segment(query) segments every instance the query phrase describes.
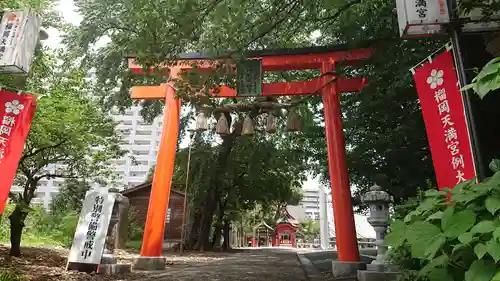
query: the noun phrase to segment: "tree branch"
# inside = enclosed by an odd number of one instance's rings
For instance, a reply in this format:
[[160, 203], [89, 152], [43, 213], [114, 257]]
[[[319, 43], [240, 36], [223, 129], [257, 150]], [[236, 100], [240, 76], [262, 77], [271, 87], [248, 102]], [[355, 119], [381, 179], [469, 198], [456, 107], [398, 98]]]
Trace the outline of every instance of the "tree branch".
[[[274, 30], [275, 28], [288, 19], [287, 15], [292, 13], [299, 5], [301, 1], [295, 1], [290, 9], [286, 13], [285, 15], [278, 15], [276, 16], [280, 19], [275, 22], [267, 29], [259, 34], [251, 40], [244, 45], [245, 50], [247, 47], [261, 38], [262, 38]], [[288, 4], [287, 6], [291, 5], [292, 4]]]
[[350, 2], [337, 10], [338, 11], [334, 14], [326, 17], [314, 19], [311, 21], [322, 22], [327, 21], [338, 18], [340, 15], [342, 13], [356, 4], [358, 4], [361, 2], [358, 0], [351, 0]]
[[38, 176], [34, 178], [40, 180], [44, 178], [59, 178], [72, 179], [76, 179], [80, 177], [76, 175], [67, 175], [54, 173], [54, 174], [49, 173], [39, 176]]
[[51, 146], [45, 147], [43, 147], [32, 152], [24, 155], [21, 158], [21, 162], [27, 158], [33, 157], [34, 156], [46, 150], [53, 149], [61, 146], [67, 142], [67, 140], [64, 140], [60, 142]]

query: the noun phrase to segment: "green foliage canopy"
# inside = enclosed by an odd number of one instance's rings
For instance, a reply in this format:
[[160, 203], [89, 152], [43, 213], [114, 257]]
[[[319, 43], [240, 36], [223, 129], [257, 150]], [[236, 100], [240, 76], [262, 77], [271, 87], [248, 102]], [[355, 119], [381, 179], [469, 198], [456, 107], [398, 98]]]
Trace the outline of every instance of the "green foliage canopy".
[[[83, 19], [81, 26], [68, 32], [65, 41], [76, 58], [83, 56], [82, 65], [95, 71], [95, 92], [106, 106], [117, 105], [128, 107], [131, 103], [128, 90], [131, 85], [156, 84], [166, 79], [155, 75], [140, 76], [130, 73], [123, 61], [123, 57], [128, 54], [136, 54], [140, 63], [154, 66], [161, 62], [170, 62], [179, 52], [197, 51], [218, 54], [230, 52], [231, 58], [239, 58], [245, 49], [254, 49], [319, 45], [346, 44], [355, 48], [369, 41], [375, 51], [373, 59], [365, 64], [338, 69], [345, 76], [365, 76], [371, 82], [362, 93], [342, 96], [345, 133], [351, 181], [358, 186], [357, 196], [365, 191], [375, 181], [393, 194], [397, 202], [417, 194], [419, 188], [426, 189], [434, 177], [425, 129], [411, 75], [409, 69], [444, 43], [433, 39], [401, 40], [398, 31], [394, 0], [348, 1], [341, 0], [331, 1], [251, 1], [247, 0], [198, 2], [190, 0], [176, 1], [147, 1], [143, 0], [111, 1], [75, 1]], [[311, 97], [301, 109], [304, 120], [302, 136], [294, 136], [293, 141], [308, 151], [307, 169], [321, 175], [327, 183], [328, 177], [321, 101], [321, 97]], [[310, 78], [319, 75], [314, 72], [295, 72], [279, 73], [271, 77], [271, 81], [289, 81], [306, 76]], [[143, 104], [146, 112], [154, 115], [161, 112], [161, 104], [148, 102]], [[98, 41], [101, 48], [92, 48]], [[103, 44], [102, 38], [108, 38]]]

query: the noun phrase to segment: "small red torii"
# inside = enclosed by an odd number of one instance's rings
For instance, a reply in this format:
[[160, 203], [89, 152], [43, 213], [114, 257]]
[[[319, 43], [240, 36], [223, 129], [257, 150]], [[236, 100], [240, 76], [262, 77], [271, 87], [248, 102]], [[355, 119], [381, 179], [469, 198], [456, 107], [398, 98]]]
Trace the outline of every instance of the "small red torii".
[[[313, 69], [320, 69], [321, 77], [306, 81], [271, 83], [263, 83], [261, 96], [277, 96], [322, 94], [323, 102], [329, 173], [331, 185], [337, 248], [339, 261], [359, 262], [359, 255], [346, 159], [339, 94], [349, 92], [358, 92], [366, 85], [365, 78], [340, 78], [336, 76], [336, 62], [351, 63], [369, 58], [373, 52], [370, 48], [350, 49], [343, 46], [321, 47], [256, 51], [247, 54], [247, 59], [261, 59], [263, 71], [279, 71]], [[170, 83], [157, 86], [136, 86], [132, 88], [131, 99], [165, 100], [165, 111], [162, 136], [157, 158], [157, 164], [153, 181], [148, 212], [140, 255], [144, 257], [158, 257], [162, 255], [165, 220], [169, 200], [170, 188], [174, 167], [174, 162], [179, 129], [180, 110], [181, 102], [176, 98], [174, 85]], [[179, 78], [182, 71], [192, 69], [193, 63], [200, 71], [213, 69], [213, 63], [217, 58], [194, 53], [180, 55], [176, 63], [171, 66], [164, 65], [158, 67], [168, 69], [171, 78]], [[236, 90], [222, 85], [213, 97], [222, 98], [238, 98]], [[145, 73], [144, 68], [137, 64], [134, 57], [128, 57], [128, 68], [137, 73]]]

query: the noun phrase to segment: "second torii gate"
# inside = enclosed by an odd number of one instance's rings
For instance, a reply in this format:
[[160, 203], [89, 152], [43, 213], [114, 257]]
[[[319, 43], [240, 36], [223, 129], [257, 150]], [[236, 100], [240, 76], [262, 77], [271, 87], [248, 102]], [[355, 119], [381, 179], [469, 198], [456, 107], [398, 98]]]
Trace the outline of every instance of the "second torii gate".
[[[261, 96], [307, 95], [314, 93], [322, 94], [323, 102], [330, 179], [331, 185], [337, 248], [339, 261], [352, 262], [359, 262], [359, 255], [347, 166], [339, 94], [349, 92], [358, 92], [363, 88], [366, 82], [364, 78], [340, 78], [336, 76], [336, 63], [341, 62], [348, 63], [369, 58], [372, 52], [370, 48], [348, 49], [342, 46], [320, 47], [258, 51], [246, 54], [248, 59], [261, 59], [262, 71], [277, 71], [315, 69], [320, 69], [321, 77], [306, 81], [274, 83], [263, 83]], [[169, 200], [170, 188], [174, 167], [174, 161], [179, 129], [180, 111], [181, 101], [175, 98], [175, 89], [173, 84], [163, 84], [159, 86], [136, 86], [132, 88], [132, 99], [153, 99], [165, 101], [165, 110], [162, 135], [152, 187], [142, 246], [140, 253], [141, 257], [158, 257], [162, 255], [165, 220]], [[179, 55], [178, 62], [169, 68], [170, 77], [179, 78], [182, 71], [192, 69], [192, 65], [196, 64], [197, 68], [202, 70], [212, 68], [210, 62], [218, 59], [195, 53]], [[238, 98], [236, 90], [222, 85], [215, 97], [222, 98]], [[135, 58], [131, 57], [128, 60], [129, 69], [138, 73], [145, 73], [143, 67], [135, 63]]]

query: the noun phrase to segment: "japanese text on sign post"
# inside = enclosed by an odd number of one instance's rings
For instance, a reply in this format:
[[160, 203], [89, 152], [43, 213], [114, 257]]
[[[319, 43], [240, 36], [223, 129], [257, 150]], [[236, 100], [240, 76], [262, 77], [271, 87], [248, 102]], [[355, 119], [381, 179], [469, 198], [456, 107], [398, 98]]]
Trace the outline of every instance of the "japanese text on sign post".
[[68, 262], [71, 263], [100, 264], [101, 257], [104, 249], [104, 246], [113, 207], [115, 200], [115, 196], [113, 193], [109, 193], [102, 191], [90, 191], [86, 196], [76, 231]]
[[452, 188], [459, 183], [474, 178], [475, 172], [467, 126], [465, 118], [463, 102], [459, 87], [451, 53], [446, 51], [435, 58], [430, 62], [417, 69], [414, 75], [426, 128], [435, 171], [439, 188]]
[[88, 225], [88, 229], [85, 237], [85, 241], [81, 255], [85, 260], [91, 256], [96, 236], [96, 232], [98, 228], [99, 223], [103, 208], [104, 198], [101, 194], [95, 197], [95, 201], [93, 206], [91, 215], [91, 219]]

